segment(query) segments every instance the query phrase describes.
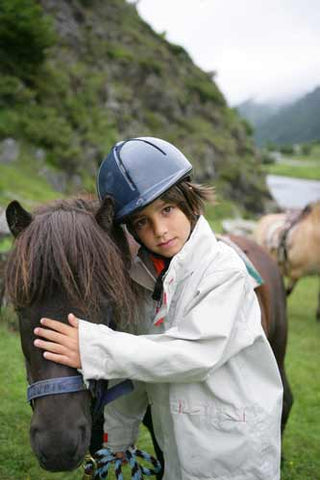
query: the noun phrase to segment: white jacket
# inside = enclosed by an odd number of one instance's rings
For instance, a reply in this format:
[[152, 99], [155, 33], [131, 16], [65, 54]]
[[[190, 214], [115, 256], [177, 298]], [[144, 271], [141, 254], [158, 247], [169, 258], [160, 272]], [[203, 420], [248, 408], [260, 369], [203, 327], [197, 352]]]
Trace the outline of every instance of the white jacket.
[[[173, 259], [165, 276], [163, 298], [160, 310], [155, 314], [153, 301], [147, 300], [148, 313], [143, 320], [140, 335], [112, 331], [108, 327], [81, 321], [79, 328], [81, 360], [84, 377], [88, 379], [109, 379], [130, 378], [137, 381], [135, 391], [106, 407], [106, 420], [110, 446], [116, 451], [124, 449], [135, 441], [138, 427], [147, 403], [151, 404], [153, 420], [157, 439], [165, 457], [165, 480], [278, 480], [280, 476], [280, 424], [282, 405], [282, 385], [275, 359], [261, 326], [259, 306], [243, 262], [229, 245], [217, 241], [206, 220], [201, 216], [189, 240]], [[137, 256], [131, 275], [152, 290], [155, 280]]]

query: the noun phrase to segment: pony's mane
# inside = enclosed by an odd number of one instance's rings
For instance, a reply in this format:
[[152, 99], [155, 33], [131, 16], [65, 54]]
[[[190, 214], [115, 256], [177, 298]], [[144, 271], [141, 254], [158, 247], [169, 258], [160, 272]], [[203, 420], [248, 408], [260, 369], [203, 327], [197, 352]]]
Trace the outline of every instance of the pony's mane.
[[312, 217], [314, 222], [316, 222], [317, 225], [319, 225], [320, 219], [320, 200], [318, 200], [310, 204], [311, 209], [310, 213]]
[[126, 265], [127, 243], [121, 228], [112, 225], [109, 234], [98, 224], [95, 215], [98, 208], [98, 202], [81, 198], [77, 199], [62, 200], [43, 206], [36, 210], [29, 226], [19, 234], [7, 264], [6, 279], [6, 286], [10, 299], [16, 308], [30, 306], [36, 302], [40, 302], [62, 291], [66, 297], [85, 312], [97, 311], [104, 302], [108, 301], [117, 317], [130, 318], [133, 311], [134, 295]]

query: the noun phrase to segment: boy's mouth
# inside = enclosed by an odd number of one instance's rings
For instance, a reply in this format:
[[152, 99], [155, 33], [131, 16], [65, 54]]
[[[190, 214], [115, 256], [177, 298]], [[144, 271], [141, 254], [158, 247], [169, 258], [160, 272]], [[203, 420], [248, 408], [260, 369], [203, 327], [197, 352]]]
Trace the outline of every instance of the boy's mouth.
[[165, 248], [170, 247], [174, 243], [175, 239], [176, 238], [173, 238], [165, 242], [160, 242], [162, 243], [157, 244], [157, 247]]

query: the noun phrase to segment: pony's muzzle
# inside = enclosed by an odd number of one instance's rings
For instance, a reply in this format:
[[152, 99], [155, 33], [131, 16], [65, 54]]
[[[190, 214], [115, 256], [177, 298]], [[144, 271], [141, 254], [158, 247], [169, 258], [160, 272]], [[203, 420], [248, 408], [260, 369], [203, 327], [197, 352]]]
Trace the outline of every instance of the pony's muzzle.
[[[69, 410], [62, 415], [61, 394], [59, 401], [56, 396], [52, 396], [52, 406], [55, 406], [56, 415], [45, 415], [41, 410], [41, 399], [36, 400], [35, 404], [35, 408], [30, 427], [30, 440], [32, 448], [42, 468], [46, 470], [54, 472], [63, 471], [69, 471], [78, 467], [82, 462], [84, 457], [88, 450], [91, 436], [91, 421], [90, 408], [80, 409], [75, 404], [71, 410], [64, 405], [64, 410]], [[48, 410], [48, 396], [45, 404], [47, 412]]]
[[40, 430], [35, 427], [31, 426], [30, 431], [30, 439], [32, 448], [37, 457], [42, 468], [49, 471], [55, 472], [72, 470], [76, 468], [81, 464], [88, 449], [90, 438], [90, 429], [85, 425], [79, 425], [73, 432], [59, 431], [50, 431]]

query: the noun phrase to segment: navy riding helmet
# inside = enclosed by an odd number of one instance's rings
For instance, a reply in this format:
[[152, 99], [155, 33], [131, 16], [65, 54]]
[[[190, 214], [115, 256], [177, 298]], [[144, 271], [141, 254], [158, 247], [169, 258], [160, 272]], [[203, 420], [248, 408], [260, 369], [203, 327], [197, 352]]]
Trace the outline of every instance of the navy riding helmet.
[[115, 220], [119, 223], [123, 222], [126, 217], [136, 211], [142, 209], [160, 196], [179, 181], [190, 176], [192, 171], [192, 166], [185, 156], [175, 147], [167, 141], [152, 137], [139, 137], [122, 141], [114, 145], [108, 155], [101, 164], [97, 177], [97, 188], [99, 199], [103, 200], [106, 195], [112, 196], [115, 202]]

